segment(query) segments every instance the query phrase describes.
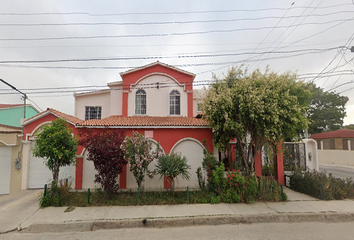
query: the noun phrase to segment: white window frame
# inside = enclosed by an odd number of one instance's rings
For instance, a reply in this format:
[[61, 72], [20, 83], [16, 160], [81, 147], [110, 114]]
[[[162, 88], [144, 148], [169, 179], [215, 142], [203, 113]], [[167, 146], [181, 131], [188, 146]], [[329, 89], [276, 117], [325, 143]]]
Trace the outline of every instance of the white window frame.
[[[136, 91], [135, 96], [135, 114], [138, 115], [146, 115], [147, 113], [147, 94], [145, 90], [141, 89], [140, 89]], [[145, 102], [145, 109], [142, 108], [144, 104], [144, 100]], [[145, 96], [145, 99], [141, 98], [144, 96]], [[139, 100], [138, 98], [139, 96]]]
[[[169, 95], [169, 115], [181, 115], [181, 93], [177, 90], [172, 90]], [[172, 97], [178, 97], [178, 104], [176, 100], [174, 98], [172, 102]], [[174, 93], [178, 93], [178, 95], [171, 95]], [[178, 105], [178, 106], [175, 105], [179, 104]], [[173, 107], [172, 105], [173, 103]]]

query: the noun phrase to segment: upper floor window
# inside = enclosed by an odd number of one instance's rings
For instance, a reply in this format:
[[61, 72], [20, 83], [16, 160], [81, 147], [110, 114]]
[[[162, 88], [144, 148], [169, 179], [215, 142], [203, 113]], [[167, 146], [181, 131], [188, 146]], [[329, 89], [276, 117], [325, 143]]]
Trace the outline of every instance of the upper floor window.
[[94, 119], [101, 119], [101, 107], [86, 106], [85, 109], [85, 120]]
[[136, 92], [135, 103], [135, 114], [146, 114], [146, 92], [143, 90], [139, 90]]
[[177, 90], [173, 90], [170, 94], [170, 115], [180, 115], [180, 94]]

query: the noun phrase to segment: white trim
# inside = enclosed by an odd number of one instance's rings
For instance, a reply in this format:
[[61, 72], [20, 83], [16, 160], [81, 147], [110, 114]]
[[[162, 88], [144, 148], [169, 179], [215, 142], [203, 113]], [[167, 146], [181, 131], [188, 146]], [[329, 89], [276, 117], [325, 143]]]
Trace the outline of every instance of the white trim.
[[155, 72], [151, 73], [142, 77], [135, 82], [134, 84], [130, 84], [130, 92], [132, 88], [135, 89], [135, 88], [139, 83], [140, 82], [147, 78], [151, 76], [154, 76], [159, 75], [167, 77], [174, 81], [179, 87], [183, 87], [183, 90], [186, 91], [185, 88], [185, 84], [181, 84], [178, 80], [171, 76], [165, 73], [158, 72]]
[[119, 81], [111, 82], [107, 83], [107, 86], [111, 87], [110, 86], [122, 85], [123, 83], [123, 81], [121, 80]]
[[[171, 89], [171, 91], [169, 93], [168, 97], [169, 107], [168, 116], [182, 116], [181, 111], [182, 113], [181, 108], [181, 104], [182, 106], [181, 102], [182, 98], [180, 91], [177, 89]], [[173, 91], [177, 91], [179, 94], [180, 99], [179, 100], [179, 110], [180, 114], [171, 114], [171, 104], [170, 100], [171, 94]], [[187, 101], [188, 103], [188, 100]]]
[[149, 141], [150, 140], [160, 147], [160, 149], [162, 149], [164, 155], [166, 155], [164, 150], [160, 143], [153, 139], [148, 137]]
[[[148, 100], [147, 102], [147, 93], [144, 89], [140, 88], [138, 90], [137, 88], [135, 92], [134, 93], [134, 114], [132, 115], [137, 116], [147, 116], [148, 109], [147, 104]], [[145, 95], [145, 103], [146, 107], [145, 112], [147, 113], [143, 114], [137, 114], [136, 111], [136, 105], [137, 101], [136, 103], [137, 92], [141, 90], [144, 91]]]
[[106, 93], [111, 92], [111, 89], [102, 89], [104, 90], [100, 90], [88, 92], [79, 93], [81, 92], [74, 92], [74, 98], [84, 96], [91, 95], [102, 94]]
[[42, 122], [42, 123], [36, 126], [30, 134], [28, 132], [26, 135], [26, 141], [30, 141], [30, 140], [29, 138], [33, 136], [38, 129], [45, 125], [51, 124], [53, 122], [51, 121], [45, 121], [47, 122]]
[[196, 139], [194, 138], [187, 137], [187, 138], [180, 139], [177, 143], [176, 142], [172, 148], [171, 147], [170, 154], [171, 154], [178, 144], [185, 141], [189, 140], [193, 141], [197, 143], [204, 149], [206, 149], [202, 143]]
[[155, 62], [142, 66], [123, 72], [120, 73], [121, 76], [128, 74], [144, 69], [157, 65], [159, 65], [163, 66], [167, 68], [169, 68], [182, 73], [192, 76], [194, 81], [196, 74], [191, 73], [187, 71], [177, 68], [171, 65], [169, 65], [158, 61], [156, 62]]
[[27, 120], [23, 123], [23, 127], [24, 126], [43, 117], [49, 115], [47, 114], [51, 114], [58, 118], [64, 119], [67, 122], [73, 125], [73, 126], [77, 125], [72, 122], [54, 113], [49, 110], [46, 111], [41, 113], [37, 115], [31, 119]]
[[1, 140], [0, 139], [0, 143], [2, 143], [6, 146], [16, 146], [16, 144], [8, 144]]

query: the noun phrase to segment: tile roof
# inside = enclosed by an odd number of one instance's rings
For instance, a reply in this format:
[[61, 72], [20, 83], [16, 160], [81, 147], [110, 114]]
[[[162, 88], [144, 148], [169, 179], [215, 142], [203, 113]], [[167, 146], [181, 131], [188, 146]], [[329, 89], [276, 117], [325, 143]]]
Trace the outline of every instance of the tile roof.
[[127, 127], [208, 127], [208, 123], [204, 119], [200, 119], [189, 117], [161, 117], [139, 116], [126, 117], [118, 116], [112, 116], [102, 119], [93, 119], [85, 121], [76, 125], [81, 126], [97, 126], [95, 127], [102, 126], [106, 126]]
[[85, 121], [83, 120], [78, 118], [71, 115], [66, 114], [59, 111], [51, 108], [47, 108], [47, 110], [36, 115], [24, 121], [24, 125], [25, 125], [30, 122], [34, 120], [35, 119], [39, 118], [48, 114], [49, 113], [51, 113], [72, 123], [75, 125], [79, 124], [80, 123]]
[[320, 139], [337, 138], [354, 138], [354, 130], [345, 129], [341, 129], [339, 130], [333, 131], [320, 133], [316, 134], [312, 134], [310, 137], [310, 138], [315, 139]]
[[0, 104], [0, 109], [3, 108], [8, 108], [19, 107], [23, 107], [23, 104]]

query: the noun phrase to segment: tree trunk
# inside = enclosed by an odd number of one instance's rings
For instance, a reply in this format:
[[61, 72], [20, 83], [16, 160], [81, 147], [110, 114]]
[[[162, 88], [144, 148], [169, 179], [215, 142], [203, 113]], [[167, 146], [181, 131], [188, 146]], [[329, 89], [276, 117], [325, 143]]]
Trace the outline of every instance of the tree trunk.
[[53, 176], [53, 182], [54, 182], [58, 183], [59, 169], [60, 171], [59, 167], [55, 167], [52, 172]]
[[170, 189], [173, 193], [174, 191], [175, 183], [174, 178], [170, 178]]

